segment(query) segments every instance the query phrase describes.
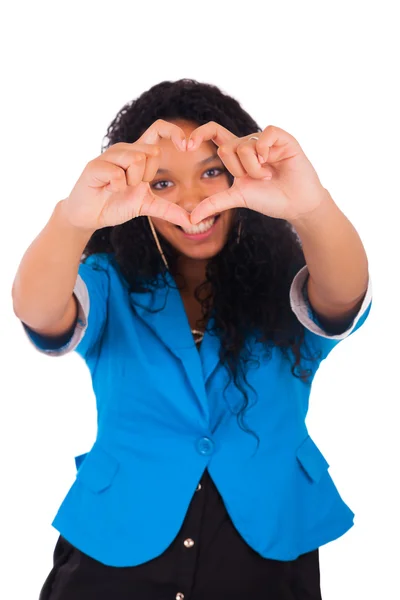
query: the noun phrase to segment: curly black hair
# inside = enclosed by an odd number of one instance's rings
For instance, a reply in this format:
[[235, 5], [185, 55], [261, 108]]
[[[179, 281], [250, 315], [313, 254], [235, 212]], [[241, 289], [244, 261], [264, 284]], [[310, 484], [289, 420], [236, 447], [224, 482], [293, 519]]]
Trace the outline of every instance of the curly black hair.
[[[296, 356], [290, 372], [305, 383], [313, 371], [300, 368], [300, 375], [296, 374], [296, 367], [300, 365], [302, 355], [300, 351], [304, 341], [304, 328], [290, 308], [289, 291], [294, 276], [306, 263], [300, 240], [291, 225], [283, 219], [272, 218], [247, 209], [238, 209], [226, 244], [218, 254], [209, 260], [206, 270], [206, 279], [195, 291], [202, 308], [203, 325], [206, 329], [212, 310], [214, 327], [207, 329], [221, 340], [220, 360], [227, 368], [231, 379], [243, 394], [244, 402], [237, 414], [240, 427], [249, 432], [244, 423], [244, 414], [248, 404], [246, 371], [254, 359], [248, 337], [257, 333], [257, 340], [264, 344], [266, 357], [270, 356], [269, 348], [274, 345], [279, 347], [284, 357], [289, 360], [288, 350]], [[102, 152], [117, 142], [134, 143], [156, 119], [170, 120], [184, 119], [201, 125], [210, 121], [217, 122], [239, 137], [263, 131], [235, 99], [225, 94], [217, 86], [190, 79], [182, 79], [177, 81], [165, 81], [153, 86], [136, 99], [124, 105], [109, 126], [102, 145]], [[121, 225], [100, 229], [93, 234], [84, 251], [85, 258], [95, 253], [111, 253], [117, 267], [130, 286], [130, 292], [154, 289], [159, 285], [168, 285], [165, 267], [153, 239], [147, 218], [138, 217]], [[162, 247], [170, 268], [176, 277], [176, 251], [161, 235]], [[229, 183], [233, 184], [233, 176], [227, 171]], [[241, 242], [237, 243], [239, 222]], [[318, 360], [309, 356], [306, 360]]]

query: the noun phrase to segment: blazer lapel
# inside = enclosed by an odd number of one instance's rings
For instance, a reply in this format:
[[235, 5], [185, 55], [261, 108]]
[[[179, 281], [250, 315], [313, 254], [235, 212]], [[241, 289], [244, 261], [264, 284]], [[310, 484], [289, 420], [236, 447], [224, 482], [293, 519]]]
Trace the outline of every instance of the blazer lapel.
[[[204, 417], [209, 421], [209, 410], [201, 360], [192, 335], [184, 306], [179, 291], [176, 287], [166, 287], [143, 293], [134, 292], [130, 294], [131, 303], [136, 313], [152, 330], [170, 351], [180, 360], [199, 403]], [[175, 286], [175, 282], [171, 278], [170, 284]]]
[[[205, 385], [208, 379], [210, 378], [220, 361], [219, 357], [220, 345], [220, 341], [217, 335], [208, 331], [206, 331], [200, 347], [200, 356], [202, 364]], [[211, 328], [213, 324], [213, 317], [211, 317], [208, 328]]]

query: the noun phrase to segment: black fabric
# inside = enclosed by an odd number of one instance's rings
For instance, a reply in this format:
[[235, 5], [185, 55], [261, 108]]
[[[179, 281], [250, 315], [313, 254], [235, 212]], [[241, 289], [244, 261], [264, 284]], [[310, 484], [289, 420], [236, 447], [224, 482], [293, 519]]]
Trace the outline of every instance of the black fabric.
[[[54, 565], [41, 591], [39, 600], [237, 600], [321, 600], [319, 561], [318, 549], [303, 555], [294, 561], [286, 562], [265, 559], [248, 546], [233, 526], [222, 499], [208, 472], [206, 470], [200, 483], [201, 487], [195, 493], [178, 536], [163, 554], [150, 561], [134, 567], [112, 567], [104, 565], [75, 548], [60, 536], [54, 550]], [[185, 546], [184, 541], [189, 539], [195, 541], [192, 547]]]

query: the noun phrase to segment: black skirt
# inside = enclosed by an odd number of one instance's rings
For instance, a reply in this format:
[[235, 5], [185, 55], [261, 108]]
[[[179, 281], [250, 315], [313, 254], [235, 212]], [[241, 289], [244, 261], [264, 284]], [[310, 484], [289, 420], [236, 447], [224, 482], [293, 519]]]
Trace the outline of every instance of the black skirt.
[[145, 563], [131, 567], [113, 567], [105, 565], [78, 550], [60, 536], [54, 550], [54, 565], [42, 588], [39, 600], [237, 600], [321, 600], [318, 548], [289, 562], [263, 558], [246, 543], [234, 527], [219, 493], [209, 474], [206, 470], [189, 507], [185, 520], [176, 538], [163, 554]]

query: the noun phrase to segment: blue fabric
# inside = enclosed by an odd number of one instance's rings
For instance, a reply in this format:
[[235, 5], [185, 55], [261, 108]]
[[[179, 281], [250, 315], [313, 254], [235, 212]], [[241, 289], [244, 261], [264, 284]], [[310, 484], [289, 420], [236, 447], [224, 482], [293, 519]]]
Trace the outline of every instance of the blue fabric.
[[[352, 527], [354, 514], [341, 497], [328, 471], [328, 463], [309, 435], [305, 424], [311, 388], [290, 373], [291, 363], [274, 347], [269, 360], [259, 342], [252, 343], [261, 365], [251, 367], [248, 373], [250, 406], [245, 417], [247, 427], [258, 435], [260, 442], [258, 450], [256, 438], [239, 427], [235, 413], [244, 399], [232, 382], [222, 396], [229, 377], [218, 356], [220, 345], [216, 337], [206, 333], [199, 352], [195, 347], [180, 295], [176, 289], [165, 288], [158, 291], [152, 301], [152, 294], [129, 293], [126, 285], [106, 255], [96, 255], [80, 266], [79, 273], [87, 285], [90, 299], [88, 326], [83, 339], [75, 350], [85, 361], [91, 373], [98, 412], [98, 433], [95, 443], [87, 454], [76, 457], [77, 477], [57, 512], [53, 525], [71, 544], [99, 561], [112, 566], [133, 566], [158, 556], [170, 545], [181, 527], [190, 501], [205, 468], [209, 470], [236, 528], [250, 546], [264, 557], [286, 561], [291, 560], [339, 537]], [[320, 351], [322, 361], [341, 340], [321, 336], [306, 329], [306, 339], [313, 351]], [[364, 323], [370, 311], [372, 301], [358, 321], [350, 336]], [[145, 308], [162, 309], [158, 312], [148, 312]]]

